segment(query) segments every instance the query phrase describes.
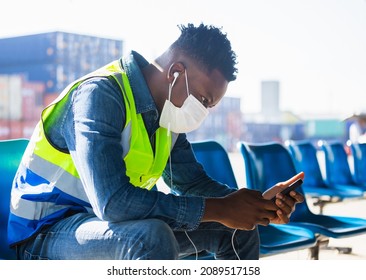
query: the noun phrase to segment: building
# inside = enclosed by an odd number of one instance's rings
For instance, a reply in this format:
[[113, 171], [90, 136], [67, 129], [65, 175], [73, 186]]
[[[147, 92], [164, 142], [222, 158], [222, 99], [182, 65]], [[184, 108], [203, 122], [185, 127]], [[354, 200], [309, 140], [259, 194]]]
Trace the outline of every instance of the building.
[[299, 116], [289, 111], [283, 111], [280, 107], [280, 81], [261, 81], [261, 111], [258, 113], [244, 114], [243, 121], [243, 126], [245, 131], [243, 140], [250, 142], [265, 142], [276, 141], [283, 142], [290, 139], [295, 140], [309, 139], [315, 141], [319, 139], [328, 140], [336, 139], [346, 142], [345, 127], [345, 123], [340, 119], [330, 115], [314, 116], [304, 115], [306, 116]]
[[241, 140], [243, 136], [242, 116], [241, 107], [241, 99], [237, 97], [232, 97], [226, 96], [214, 107], [209, 109], [209, 115], [198, 130], [196, 130], [187, 134], [187, 138], [191, 141], [197, 141], [210, 139], [214, 139], [224, 146], [229, 151], [237, 151], [237, 142]]
[[44, 106], [43, 103], [43, 97], [45, 90], [45, 84], [41, 82], [32, 82], [26, 81], [19, 75], [0, 75], [0, 139], [18, 138], [30, 136]]
[[276, 117], [279, 115], [280, 111], [280, 85], [279, 81], [262, 81], [261, 84], [261, 111], [262, 115], [267, 117], [270, 118]]
[[245, 130], [244, 138], [243, 140], [250, 142], [264, 142], [277, 141], [282, 142], [285, 140], [290, 139], [297, 140], [305, 138], [305, 130], [304, 121], [290, 111], [282, 111], [280, 107], [280, 82], [275, 80], [261, 81], [261, 110], [259, 113], [245, 114], [243, 118], [243, 126]]

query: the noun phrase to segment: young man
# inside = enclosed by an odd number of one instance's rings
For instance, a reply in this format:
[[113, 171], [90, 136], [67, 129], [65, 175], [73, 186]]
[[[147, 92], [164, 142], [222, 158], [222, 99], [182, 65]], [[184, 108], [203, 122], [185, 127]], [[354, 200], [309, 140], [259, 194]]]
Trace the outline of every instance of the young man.
[[[226, 36], [220, 29], [202, 24], [196, 27], [191, 24], [181, 27], [181, 35], [163, 54], [150, 64], [140, 55], [135, 52], [84, 77], [68, 87], [57, 100], [43, 111], [41, 120], [34, 133], [14, 181], [9, 226], [9, 244], [16, 248], [20, 259], [174, 259], [203, 250], [214, 252], [217, 259], [237, 259], [236, 252], [241, 259], [259, 259], [259, 242], [256, 224], [287, 223], [295, 204], [302, 201], [303, 197], [294, 191], [290, 196], [279, 196], [276, 203], [264, 198], [261, 193], [244, 188], [234, 191], [207, 176], [195, 158], [185, 133], [197, 129], [207, 115], [207, 108], [215, 106], [225, 94], [229, 82], [236, 79], [236, 57]], [[163, 193], [152, 189], [161, 175], [177, 195]], [[271, 194], [266, 194], [268, 198], [304, 174], [300, 174], [284, 183], [280, 183]], [[234, 246], [230, 243], [233, 235], [235, 239]]]
[[349, 130], [349, 138], [352, 143], [366, 143], [366, 114], [364, 113], [359, 113], [361, 114], [357, 114], [353, 115], [354, 120], [352, 124], [350, 125]]

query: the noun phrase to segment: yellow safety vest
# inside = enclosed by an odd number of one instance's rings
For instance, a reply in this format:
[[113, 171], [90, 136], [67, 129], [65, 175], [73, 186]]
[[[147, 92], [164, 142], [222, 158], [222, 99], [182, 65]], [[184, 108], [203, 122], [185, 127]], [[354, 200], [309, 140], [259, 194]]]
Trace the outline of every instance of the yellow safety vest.
[[161, 127], [155, 132], [155, 151], [153, 151], [141, 114], [137, 114], [133, 94], [126, 74], [120, 65], [119, 61], [115, 61], [80, 79], [67, 87], [59, 97], [42, 112], [41, 118], [32, 136], [23, 158], [12, 190], [11, 209], [9, 219], [10, 244], [14, 244], [31, 236], [45, 225], [51, 224], [59, 220], [73, 212], [92, 212], [91, 206], [76, 168], [70, 154], [57, 149], [50, 143], [45, 135], [43, 123], [48, 119], [57, 118], [57, 110], [64, 105], [69, 94], [84, 81], [92, 77], [112, 77], [119, 85], [124, 100], [126, 111], [126, 123], [121, 133], [126, 169], [126, 174], [130, 179], [132, 185], [150, 190], [161, 176], [168, 160], [173, 143], [176, 139], [177, 134], [168, 134], [166, 129]]
[[[110, 76], [114, 78], [120, 87], [125, 102], [126, 112], [126, 120], [124, 128], [123, 137], [130, 139], [129, 146], [123, 148], [128, 151], [124, 158], [126, 165], [126, 173], [133, 185], [141, 188], [151, 189], [160, 177], [166, 165], [169, 155], [172, 143], [170, 134], [168, 135], [167, 130], [161, 127], [156, 131], [155, 138], [155, 151], [152, 150], [150, 140], [141, 115], [136, 113], [135, 103], [130, 85], [126, 74], [120, 66], [119, 61], [116, 61], [108, 65], [87, 76], [86, 78], [98, 76]], [[49, 143], [44, 135], [43, 126], [39, 123], [40, 133], [34, 152], [39, 156], [63, 168], [68, 172], [76, 177], [79, 177], [72, 160], [70, 154], [57, 150]], [[52, 117], [52, 113], [56, 106], [62, 106], [68, 94], [84, 80], [85, 78], [73, 85], [69, 91], [55, 102], [46, 108], [41, 115], [43, 123], [47, 118]]]

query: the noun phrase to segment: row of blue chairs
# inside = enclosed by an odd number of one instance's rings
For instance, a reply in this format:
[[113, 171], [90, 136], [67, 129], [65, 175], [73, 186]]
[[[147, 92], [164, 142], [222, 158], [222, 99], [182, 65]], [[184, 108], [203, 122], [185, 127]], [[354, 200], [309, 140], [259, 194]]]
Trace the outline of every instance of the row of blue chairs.
[[[7, 225], [9, 210], [10, 192], [13, 179], [25, 149], [29, 141], [25, 139], [8, 140], [0, 141], [0, 233], [0, 259], [15, 259], [15, 255], [14, 251], [9, 249], [7, 243]], [[260, 227], [261, 241], [261, 253], [264, 254], [286, 252], [293, 249], [296, 244], [296, 249], [307, 248], [316, 244], [317, 240], [310, 230], [305, 230], [296, 226], [272, 225], [268, 227]], [[221, 145], [215, 142], [207, 141], [209, 142], [197, 143], [192, 144], [199, 159], [205, 166], [210, 175], [234, 188], [238, 188], [228, 155]], [[200, 253], [200, 259], [213, 259], [212, 255], [208, 253]]]
[[[261, 242], [260, 249], [261, 255], [266, 256], [274, 254], [285, 253], [306, 248], [310, 250], [310, 259], [319, 259], [319, 251], [321, 247], [327, 247], [330, 238], [343, 238], [365, 233], [366, 231], [366, 220], [355, 217], [344, 217], [316, 214], [311, 211], [305, 198], [305, 203], [297, 205], [295, 212], [292, 214], [290, 223], [283, 225], [279, 225], [259, 226], [259, 230]], [[259, 144], [253, 144], [242, 142], [240, 144], [240, 151], [244, 160], [246, 181], [248, 188], [258, 190], [263, 192], [278, 182], [284, 181], [293, 176], [298, 172], [295, 166], [295, 162], [291, 149], [280, 143], [275, 142]], [[220, 144], [214, 141], [203, 141], [191, 143], [198, 161], [203, 165], [207, 173], [213, 178], [228, 185], [232, 188], [238, 188], [230, 160], [226, 151]], [[313, 181], [313, 174], [309, 170], [305, 170], [305, 176], [304, 185], [309, 181]], [[351, 248], [335, 248], [342, 252], [347, 253], [351, 253]], [[299, 191], [305, 195], [304, 189], [301, 187]], [[301, 143], [291, 143], [292, 147], [296, 144]]]
[[[314, 234], [309, 230], [295, 226], [285, 225], [272, 225], [266, 226], [259, 226], [259, 232], [261, 241], [260, 246], [260, 251], [261, 255], [277, 254], [297, 250], [316, 247], [317, 240]], [[199, 142], [193, 142], [192, 145], [193, 150], [197, 159], [203, 166], [208, 175], [233, 189], [238, 189], [237, 183], [229, 157], [225, 149], [216, 141], [201, 141]], [[315, 250], [312, 255], [312, 258], [317, 259], [318, 255]]]
[[[350, 182], [354, 182], [357, 185], [361, 185], [363, 189], [365, 189], [366, 183], [366, 172], [365, 174], [366, 166], [366, 143], [354, 143], [348, 142], [347, 145], [350, 146], [351, 151], [353, 156], [353, 176], [346, 176], [349, 178]], [[344, 172], [348, 173], [347, 167], [345, 167], [346, 171]]]
[[[306, 202], [297, 206], [289, 224], [281, 225], [259, 226], [261, 242], [260, 251], [262, 255], [278, 254], [306, 248], [310, 249], [310, 259], [319, 259], [319, 249], [321, 245], [328, 242], [329, 238], [335, 238], [348, 237], [366, 232], [366, 220], [358, 218], [330, 216], [312, 213], [308, 207]], [[295, 165], [300, 163], [311, 154], [300, 158], [299, 145], [304, 143], [291, 143], [286, 147], [280, 143], [252, 144], [241, 142], [240, 148], [245, 164], [245, 171], [248, 188], [264, 191], [276, 183], [287, 179], [297, 173], [296, 168], [303, 168]], [[10, 191], [13, 178], [28, 142], [27, 138], [11, 140], [0, 141], [0, 259], [16, 259], [13, 251], [8, 249], [6, 240], [7, 232], [7, 222], [9, 211]], [[220, 144], [214, 141], [204, 141], [192, 143], [196, 157], [203, 165], [209, 175], [235, 189], [238, 187], [228, 154]], [[318, 171], [305, 170], [307, 175], [304, 181], [304, 188], [299, 190], [305, 194], [307, 184], [315, 188], [314, 176], [322, 175]], [[201, 258], [213, 258], [208, 254]], [[321, 188], [331, 188], [327, 185]], [[341, 184], [338, 192], [342, 191]], [[334, 177], [331, 182], [335, 182]]]
[[[342, 142], [336, 141], [319, 141], [317, 145], [307, 140], [300, 141], [287, 141], [285, 144], [289, 150], [294, 162], [297, 171], [303, 171], [307, 174], [311, 174], [311, 176], [307, 176], [306, 180], [303, 185], [303, 189], [305, 194], [313, 198], [315, 202], [314, 204], [320, 207], [320, 213], [323, 213], [323, 208], [327, 203], [338, 202], [348, 199], [359, 198], [364, 198], [366, 189], [366, 176], [364, 171], [366, 167], [366, 144], [349, 144], [352, 153], [355, 173], [351, 171], [348, 159], [348, 155]], [[323, 151], [323, 155], [325, 166], [325, 175], [322, 174], [318, 158], [318, 150]]]

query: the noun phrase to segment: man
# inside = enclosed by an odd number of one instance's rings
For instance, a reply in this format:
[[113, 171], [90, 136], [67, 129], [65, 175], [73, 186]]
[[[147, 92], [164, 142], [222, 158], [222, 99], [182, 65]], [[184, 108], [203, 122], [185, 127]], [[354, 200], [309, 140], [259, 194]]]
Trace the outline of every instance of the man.
[[366, 114], [364, 113], [358, 113], [360, 114], [355, 114], [350, 118], [354, 119], [349, 128], [349, 138], [352, 143], [366, 143]]
[[[296, 176], [285, 183], [281, 183], [264, 198], [261, 193], [243, 188], [238, 191], [234, 191], [207, 176], [202, 167], [196, 160], [184, 133], [197, 129], [207, 115], [207, 108], [215, 106], [225, 94], [229, 82], [236, 79], [236, 57], [226, 36], [220, 29], [202, 24], [197, 27], [191, 24], [181, 27], [181, 35], [163, 54], [150, 64], [136, 52], [97, 71], [68, 86], [57, 100], [43, 111], [41, 120], [33, 135], [14, 181], [11, 212], [9, 219], [9, 244], [16, 248], [20, 259], [174, 259], [203, 250], [212, 251], [218, 259], [259, 259], [259, 243], [256, 225], [287, 222], [295, 204], [303, 200], [303, 196], [293, 191], [290, 196], [279, 196], [276, 203], [266, 199], [271, 197], [303, 174]], [[157, 191], [152, 188], [161, 176], [178, 196]], [[232, 236], [236, 241], [231, 243]]]

